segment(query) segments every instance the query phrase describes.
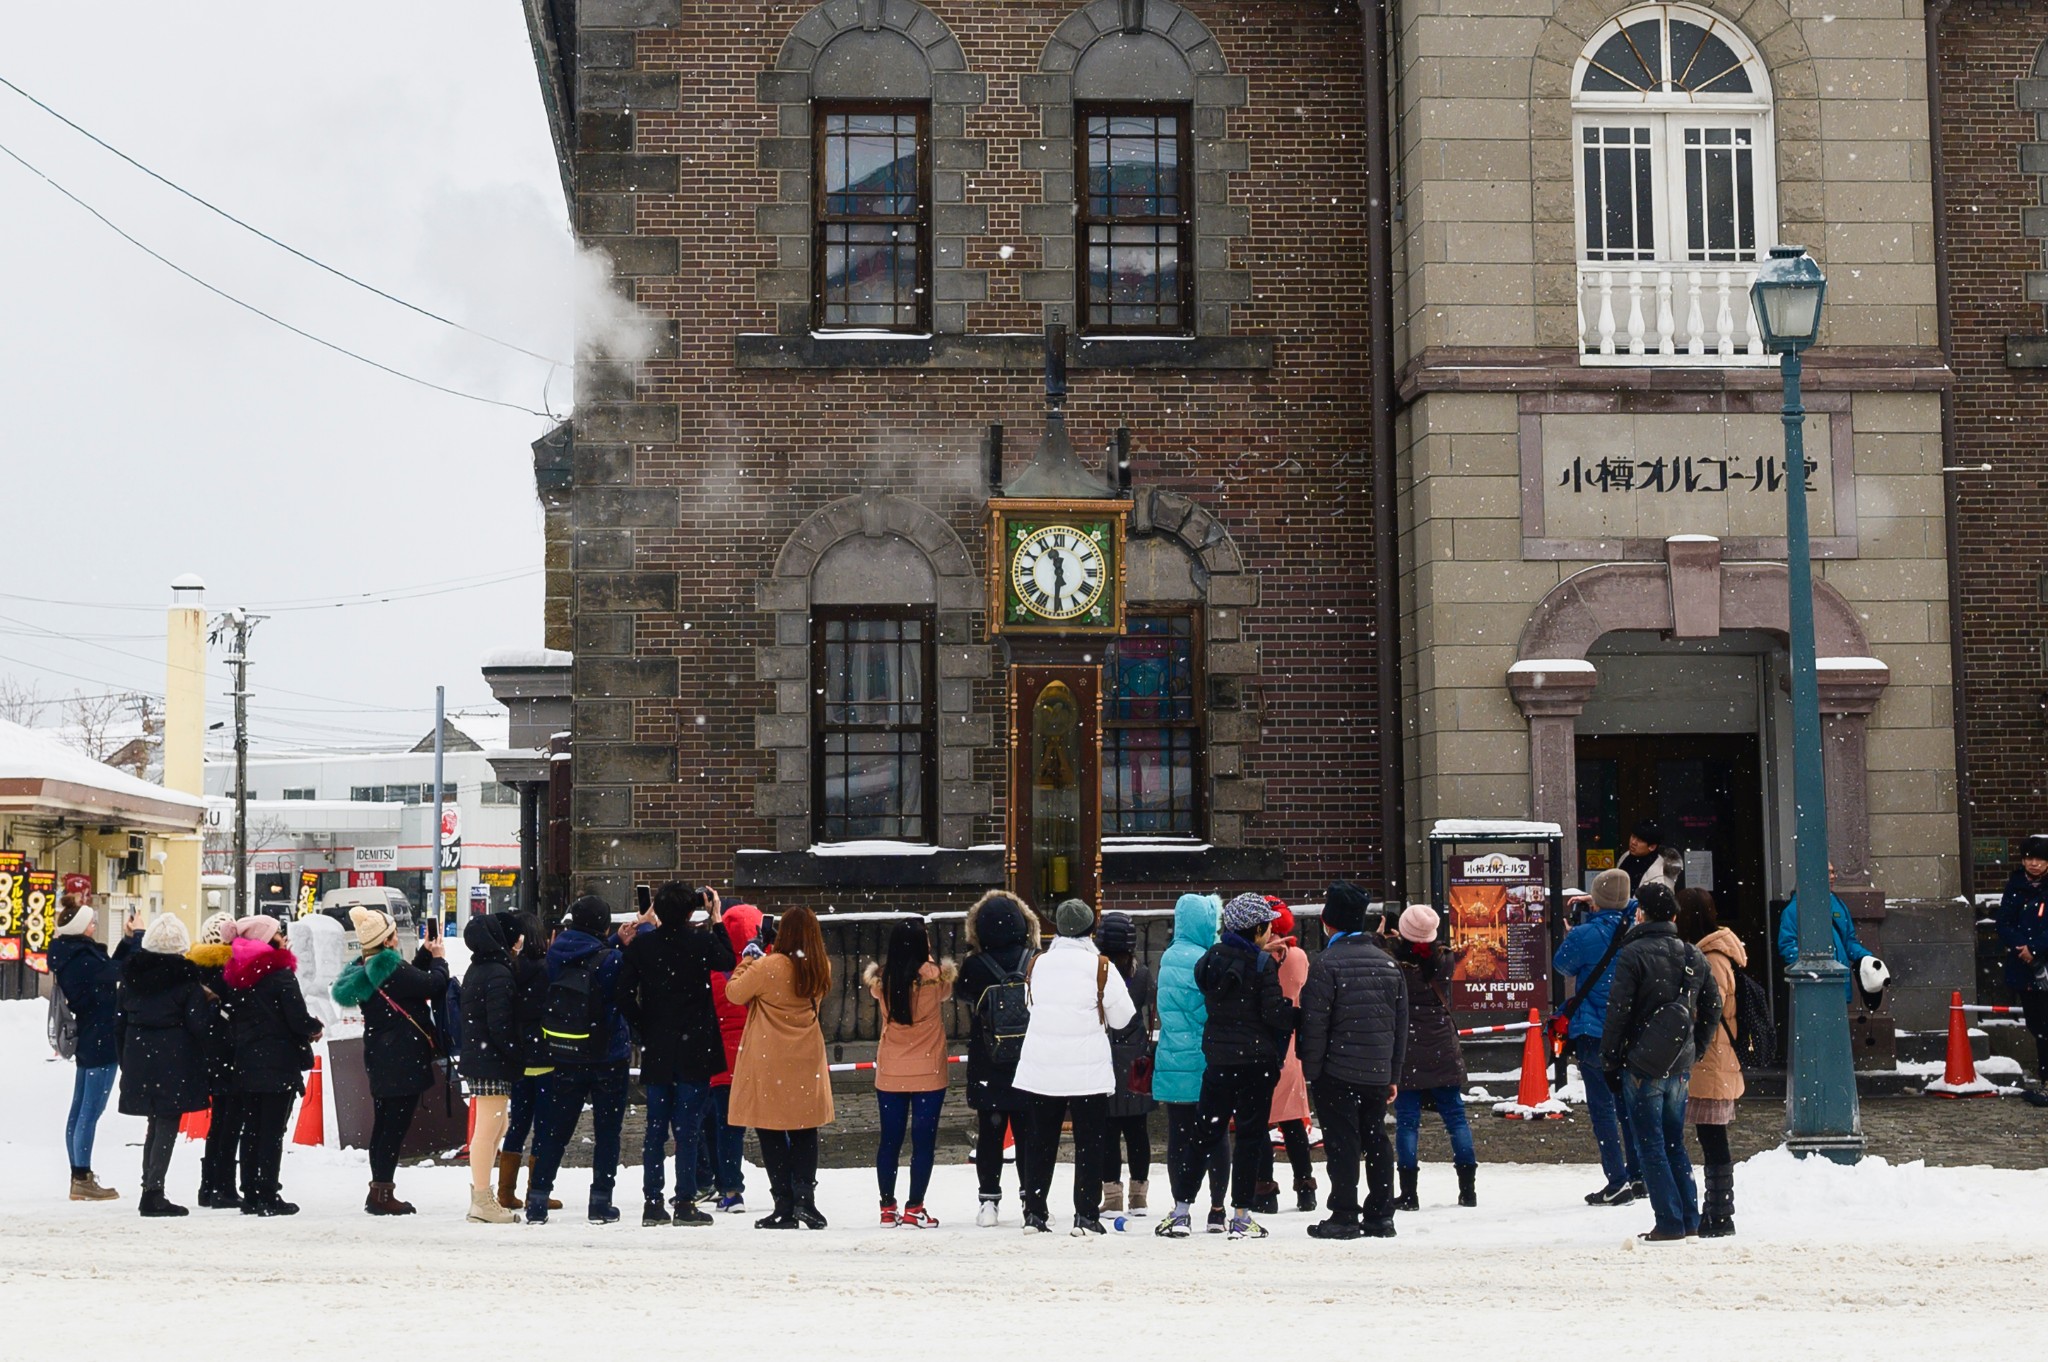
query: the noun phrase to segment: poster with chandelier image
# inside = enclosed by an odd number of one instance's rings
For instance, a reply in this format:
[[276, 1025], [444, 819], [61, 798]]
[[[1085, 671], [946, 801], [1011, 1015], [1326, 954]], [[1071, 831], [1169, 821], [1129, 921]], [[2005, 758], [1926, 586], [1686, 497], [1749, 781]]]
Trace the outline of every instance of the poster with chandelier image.
[[1457, 959], [1452, 974], [1452, 1007], [1457, 1011], [1520, 1012], [1543, 1006], [1548, 997], [1549, 941], [1546, 918], [1548, 890], [1544, 857], [1496, 853], [1454, 858], [1448, 866], [1447, 897], [1450, 945]]

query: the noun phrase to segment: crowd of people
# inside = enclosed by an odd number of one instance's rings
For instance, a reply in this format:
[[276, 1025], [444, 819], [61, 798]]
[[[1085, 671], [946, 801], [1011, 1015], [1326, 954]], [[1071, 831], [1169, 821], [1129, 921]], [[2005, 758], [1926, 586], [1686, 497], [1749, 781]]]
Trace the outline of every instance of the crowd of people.
[[[936, 1227], [927, 1199], [949, 1085], [945, 1004], [956, 999], [969, 1019], [964, 1098], [973, 1110], [979, 1227], [1001, 1224], [1006, 1143], [1015, 1140], [1016, 1190], [1025, 1230], [1052, 1231], [1051, 1192], [1063, 1135], [1072, 1132], [1071, 1234], [1104, 1234], [1104, 1215], [1150, 1217], [1153, 1108], [1164, 1106], [1166, 1190], [1154, 1233], [1260, 1239], [1281, 1200], [1273, 1131], [1289, 1162], [1296, 1210], [1314, 1212], [1320, 1190], [1311, 1158], [1310, 1108], [1323, 1133], [1327, 1216], [1307, 1229], [1318, 1240], [1394, 1236], [1396, 1213], [1419, 1208], [1419, 1139], [1424, 1109], [1436, 1111], [1452, 1149], [1459, 1206], [1477, 1205], [1476, 1160], [1449, 988], [1457, 962], [1429, 905], [1387, 912], [1341, 880], [1324, 897], [1322, 951], [1302, 951], [1288, 905], [1262, 894], [1180, 896], [1156, 978], [1142, 961], [1134, 919], [1069, 898], [1052, 909], [1047, 943], [1038, 913], [1011, 893], [989, 892], [965, 916], [963, 961], [939, 960], [923, 919], [900, 921], [861, 978], [881, 1017], [874, 1067], [879, 1215], [882, 1225]], [[587, 1106], [593, 1127], [588, 1220], [610, 1224], [635, 1050], [645, 1104], [642, 1224], [700, 1226], [744, 1208], [743, 1133], [754, 1130], [772, 1204], [759, 1229], [824, 1229], [816, 1197], [821, 1129], [834, 1121], [834, 1094], [820, 1014], [834, 971], [816, 916], [798, 907], [776, 918], [705, 889], [670, 883], [622, 924], [596, 896], [574, 901], [551, 936], [527, 914], [476, 915], [464, 927], [468, 970], [455, 988], [438, 939], [406, 958], [392, 917], [369, 907], [350, 910], [358, 953], [331, 988], [335, 1005], [359, 1011], [371, 1109], [368, 1214], [411, 1215], [395, 1184], [398, 1159], [419, 1104], [448, 1063], [473, 1102], [470, 1221], [546, 1223], [565, 1152]], [[261, 1217], [293, 1214], [278, 1182], [285, 1127], [321, 1034], [276, 918], [212, 916], [193, 943], [176, 917], [128, 923], [113, 953], [97, 945], [93, 907], [65, 900], [51, 965], [77, 1025], [77, 1073], [66, 1132], [74, 1200], [115, 1199], [93, 1170], [94, 1129], [118, 1078], [121, 1111], [147, 1118], [140, 1213], [184, 1216], [164, 1187], [181, 1119], [211, 1109], [197, 1204]], [[1606, 1179], [1589, 1204], [1651, 1203], [1654, 1241], [1733, 1234], [1733, 1171], [1726, 1132], [1743, 1089], [1732, 1001], [1746, 955], [1706, 893], [1612, 870], [1593, 880], [1591, 914], [1564, 937], [1554, 963], [1575, 985], [1562, 1012]], [[1684, 1141], [1690, 1123], [1703, 1152], [1703, 1205]]]

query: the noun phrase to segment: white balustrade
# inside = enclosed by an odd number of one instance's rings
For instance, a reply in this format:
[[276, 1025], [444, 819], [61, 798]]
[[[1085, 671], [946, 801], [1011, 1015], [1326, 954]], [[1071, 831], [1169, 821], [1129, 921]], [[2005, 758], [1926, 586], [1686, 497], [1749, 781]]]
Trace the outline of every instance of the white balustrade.
[[1577, 317], [1582, 364], [1682, 367], [1744, 367], [1774, 364], [1775, 358], [1765, 353], [1750, 304], [1749, 290], [1757, 272], [1754, 262], [1705, 268], [1695, 263], [1628, 262], [1617, 264], [1584, 261], [1578, 265]]

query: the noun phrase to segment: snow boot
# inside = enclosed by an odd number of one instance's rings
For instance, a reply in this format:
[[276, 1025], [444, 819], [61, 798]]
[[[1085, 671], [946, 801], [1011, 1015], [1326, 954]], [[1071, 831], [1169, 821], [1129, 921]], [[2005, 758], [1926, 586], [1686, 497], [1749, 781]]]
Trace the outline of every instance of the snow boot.
[[672, 1222], [675, 1227], [700, 1227], [715, 1223], [714, 1216], [694, 1201], [675, 1205]]
[[1477, 1206], [1475, 1183], [1476, 1173], [1476, 1164], [1462, 1163], [1455, 1165], [1459, 1184], [1458, 1206], [1470, 1208]]
[[1278, 1214], [1279, 1185], [1273, 1181], [1262, 1180], [1255, 1184], [1254, 1192], [1250, 1202], [1249, 1210], [1257, 1214], [1272, 1215]]
[[371, 1182], [365, 1204], [365, 1211], [372, 1216], [401, 1216], [415, 1214], [415, 1206], [400, 1200], [395, 1196], [395, 1184], [387, 1182]]
[[1124, 1211], [1124, 1192], [1122, 1182], [1106, 1181], [1102, 1183], [1102, 1192], [1100, 1210], [1105, 1213], [1117, 1213]]
[[1363, 1236], [1363, 1231], [1356, 1217], [1341, 1214], [1333, 1210], [1326, 1220], [1308, 1225], [1307, 1232], [1310, 1237], [1323, 1240], [1353, 1240]]
[[515, 1212], [501, 1205], [490, 1187], [478, 1188], [473, 1186], [470, 1206], [465, 1218], [470, 1223], [508, 1224], [517, 1222], [518, 1217]]
[[1391, 1218], [1376, 1220], [1361, 1219], [1360, 1226], [1362, 1237], [1389, 1238], [1397, 1237], [1395, 1221]]
[[667, 1204], [658, 1196], [644, 1199], [643, 1210], [643, 1227], [669, 1226], [672, 1222]]
[[610, 1191], [600, 1192], [593, 1190], [588, 1203], [586, 1218], [590, 1224], [609, 1224], [616, 1223], [622, 1215], [613, 1203]]
[[1705, 1193], [1703, 1211], [1698, 1232], [1701, 1238], [1731, 1237], [1735, 1232], [1733, 1217], [1733, 1165], [1707, 1165], [1703, 1170]]
[[171, 1203], [160, 1190], [145, 1190], [140, 1197], [138, 1204], [139, 1213], [144, 1217], [159, 1218], [182, 1217], [188, 1214], [187, 1208]]
[[499, 1205], [507, 1210], [519, 1210], [524, 1204], [517, 1191], [518, 1175], [522, 1160], [520, 1154], [500, 1152], [496, 1160], [497, 1184], [495, 1197]]
[[1127, 1203], [1127, 1209], [1131, 1215], [1142, 1217], [1148, 1214], [1148, 1181], [1133, 1179], [1129, 1184]]
[[798, 1229], [799, 1225], [794, 1215], [793, 1202], [787, 1195], [777, 1194], [773, 1200], [773, 1211], [768, 1215], [755, 1221], [756, 1229], [773, 1230], [791, 1230]]
[[815, 1203], [816, 1183], [811, 1181], [796, 1191], [794, 1210], [795, 1217], [800, 1227], [807, 1230], [824, 1230], [827, 1226], [827, 1220], [818, 1210]]
[[1317, 1195], [1318, 1185], [1315, 1178], [1312, 1175], [1295, 1179], [1294, 1185], [1297, 1201], [1297, 1211], [1310, 1214], [1317, 1209]]
[[105, 1187], [98, 1183], [96, 1176], [89, 1168], [72, 1168], [69, 1189], [69, 1199], [73, 1201], [105, 1201], [118, 1199], [119, 1194], [117, 1190]]
[[1410, 1167], [1398, 1168], [1400, 1192], [1393, 1204], [1394, 1210], [1411, 1212], [1420, 1210], [1417, 1188], [1419, 1169]]
[[555, 1204], [544, 1195], [537, 1197], [532, 1195], [529, 1187], [529, 1194], [523, 1204], [524, 1222], [529, 1225], [545, 1225], [548, 1221], [550, 1208]]
[[209, 1209], [240, 1209], [241, 1199], [231, 1187], [225, 1188], [202, 1186], [196, 1198], [198, 1207]]
[[[527, 1173], [529, 1190], [530, 1192], [533, 1171], [535, 1166], [535, 1160], [531, 1155], [524, 1160]], [[547, 1205], [547, 1210], [557, 1210], [562, 1209], [563, 1204], [560, 1200], [549, 1197]]]

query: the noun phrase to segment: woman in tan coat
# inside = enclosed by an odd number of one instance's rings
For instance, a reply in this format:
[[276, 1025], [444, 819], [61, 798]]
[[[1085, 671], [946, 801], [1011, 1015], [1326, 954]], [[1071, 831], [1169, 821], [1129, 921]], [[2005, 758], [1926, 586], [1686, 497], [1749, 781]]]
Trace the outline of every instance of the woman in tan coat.
[[1697, 945], [1706, 958], [1723, 1002], [1722, 1018], [1711, 1044], [1692, 1069], [1688, 1095], [1687, 1120], [1694, 1125], [1702, 1152], [1704, 1199], [1699, 1234], [1703, 1237], [1733, 1236], [1733, 1167], [1727, 1131], [1746, 1083], [1734, 1045], [1738, 1016], [1736, 974], [1747, 966], [1746, 950], [1733, 930], [1720, 926], [1712, 896], [1703, 889], [1679, 890], [1677, 927], [1682, 938]]
[[817, 919], [809, 909], [794, 908], [782, 916], [771, 954], [759, 955], [750, 947], [728, 979], [726, 990], [729, 1001], [749, 1009], [734, 1065], [729, 1110], [730, 1124], [755, 1128], [768, 1174], [775, 1210], [755, 1223], [762, 1229], [823, 1229], [827, 1223], [814, 1204], [820, 1128], [835, 1118], [818, 1007], [831, 985], [831, 967]]
[[[882, 1224], [927, 1228], [939, 1225], [923, 1206], [935, 1160], [939, 1121], [947, 1086], [947, 1061], [941, 1004], [951, 996], [958, 969], [950, 962], [933, 961], [925, 921], [915, 918], [899, 923], [891, 933], [884, 962], [869, 965], [862, 980], [882, 1011], [875, 1074], [880, 1133], [876, 1156]], [[899, 1213], [895, 1190], [905, 1131], [911, 1138], [912, 1156], [908, 1199]]]

